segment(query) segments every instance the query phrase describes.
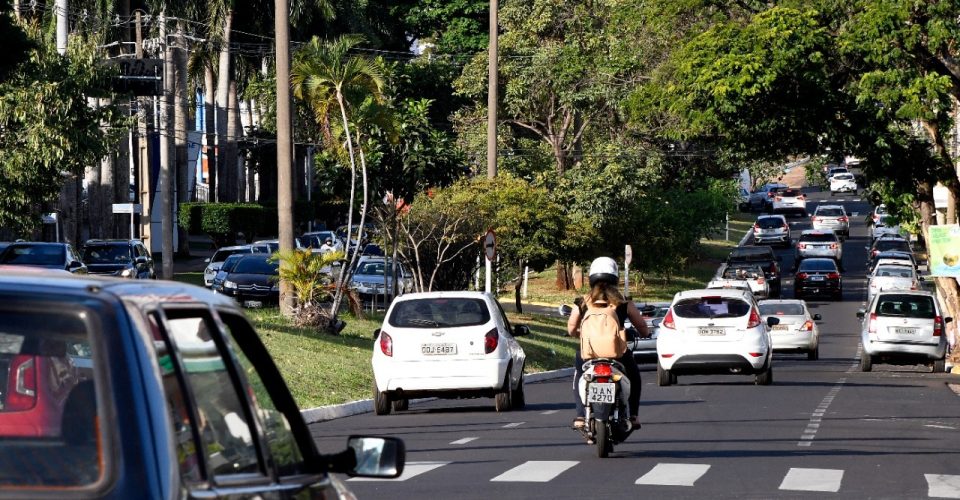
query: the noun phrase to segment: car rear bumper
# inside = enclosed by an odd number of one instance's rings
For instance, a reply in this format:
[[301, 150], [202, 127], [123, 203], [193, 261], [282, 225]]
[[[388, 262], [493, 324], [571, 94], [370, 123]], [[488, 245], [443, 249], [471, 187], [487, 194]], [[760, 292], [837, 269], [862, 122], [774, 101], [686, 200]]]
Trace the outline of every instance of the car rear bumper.
[[692, 373], [692, 371], [703, 370], [707, 372], [725, 372], [731, 367], [739, 367], [743, 370], [743, 365], [749, 366], [751, 370], [761, 370], [765, 365], [767, 355], [755, 357], [749, 353], [768, 353], [769, 347], [763, 339], [744, 339], [733, 341], [718, 341], [700, 342], [693, 346], [689, 342], [681, 339], [671, 342], [658, 342], [657, 350], [659, 363], [663, 368], [671, 370], [677, 367], [678, 373], [682, 372]]
[[770, 243], [786, 243], [790, 242], [790, 238], [785, 234], [757, 234], [755, 231], [754, 236], [754, 240], [757, 244]]
[[810, 295], [832, 295], [840, 292], [842, 289], [840, 282], [836, 281], [825, 281], [821, 282], [806, 282], [794, 285], [795, 294]]
[[741, 373], [746, 374], [755, 374], [764, 370], [769, 356], [763, 355], [755, 358], [748, 355], [729, 353], [731, 354], [696, 354], [684, 355], [672, 360], [666, 360], [661, 357], [660, 362], [662, 367], [678, 375], [719, 374]]
[[459, 360], [439, 360], [395, 361], [376, 358], [373, 363], [374, 374], [379, 391], [394, 391], [401, 390], [405, 393], [417, 392], [422, 395], [431, 392], [485, 390], [501, 389], [507, 370], [509, 359]]
[[807, 351], [813, 350], [817, 347], [818, 341], [816, 337], [807, 333], [780, 333], [776, 331], [772, 332], [773, 343], [773, 348], [775, 352], [784, 352]]
[[889, 361], [895, 361], [900, 360], [907, 362], [918, 360], [936, 360], [944, 357], [946, 349], [946, 341], [941, 341], [936, 344], [929, 344], [900, 342], [878, 341], [866, 340], [863, 344], [863, 349], [866, 354], [885, 358]]

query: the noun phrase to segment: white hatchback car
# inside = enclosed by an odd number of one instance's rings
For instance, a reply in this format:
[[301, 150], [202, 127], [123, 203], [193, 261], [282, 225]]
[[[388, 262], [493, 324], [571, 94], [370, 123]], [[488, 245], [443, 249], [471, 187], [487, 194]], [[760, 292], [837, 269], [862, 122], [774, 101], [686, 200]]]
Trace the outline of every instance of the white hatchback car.
[[831, 196], [841, 193], [856, 193], [858, 188], [854, 175], [850, 173], [838, 173], [830, 178], [830, 190]]
[[903, 264], [878, 263], [870, 274], [868, 274], [867, 301], [869, 304], [875, 294], [882, 291], [901, 290], [917, 290], [921, 287], [919, 281], [923, 279], [918, 276], [913, 265], [909, 263]]
[[678, 375], [712, 374], [742, 374], [755, 375], [755, 383], [759, 385], [770, 385], [773, 379], [772, 361], [773, 351], [770, 327], [780, 322], [773, 316], [766, 323], [762, 320], [757, 303], [750, 291], [708, 289], [677, 292], [666, 316], [661, 323], [657, 343], [658, 365], [658, 385], [667, 386], [677, 382]]
[[776, 213], [794, 212], [802, 214], [805, 218], [808, 215], [806, 197], [800, 189], [792, 188], [787, 188], [776, 193], [772, 203], [772, 210]]
[[923, 291], [878, 292], [866, 308], [857, 312], [857, 316], [862, 320], [860, 369], [869, 373], [875, 363], [906, 364], [929, 364], [935, 372], [945, 372], [945, 356], [947, 344], [945, 326], [952, 321], [952, 317], [943, 316], [934, 294]]
[[523, 408], [525, 404], [523, 381], [525, 353], [514, 337], [530, 334], [526, 325], [511, 326], [499, 303], [490, 295], [482, 292], [429, 292], [409, 294], [396, 298], [387, 312], [382, 327], [376, 331], [372, 360], [374, 376], [374, 408], [378, 415], [388, 414], [392, 409], [402, 411], [408, 409], [409, 399], [428, 396], [446, 398], [494, 397], [497, 412]]
[[215, 278], [219, 270], [222, 266], [225, 260], [231, 255], [242, 253], [253, 253], [255, 249], [250, 245], [242, 245], [238, 246], [233, 246], [223, 247], [217, 250], [212, 257], [205, 260], [207, 265], [203, 273], [204, 286], [208, 288], [212, 287]]
[[817, 360], [819, 356], [819, 330], [816, 322], [821, 320], [821, 316], [817, 314], [811, 314], [805, 301], [796, 299], [786, 299], [782, 300], [764, 300], [759, 302], [759, 308], [761, 316], [764, 321], [771, 317], [779, 318], [779, 324], [772, 326], [771, 334], [774, 352], [797, 352], [806, 353], [809, 360]]

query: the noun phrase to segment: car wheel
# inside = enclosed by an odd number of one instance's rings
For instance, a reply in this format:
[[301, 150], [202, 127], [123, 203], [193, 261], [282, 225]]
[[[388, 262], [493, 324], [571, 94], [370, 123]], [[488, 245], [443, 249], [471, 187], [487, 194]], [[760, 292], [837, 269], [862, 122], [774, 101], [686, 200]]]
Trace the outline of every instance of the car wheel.
[[523, 376], [522, 374], [520, 380], [516, 389], [512, 391], [511, 397], [512, 401], [512, 409], [516, 409], [519, 410], [525, 408], [525, 400], [524, 387]]
[[403, 411], [407, 411], [409, 408], [409, 399], [404, 398], [392, 402], [393, 410], [397, 412]]
[[495, 394], [495, 408], [497, 412], [506, 412], [511, 410], [511, 398], [512, 392], [510, 388], [509, 372], [511, 371], [508, 368], [503, 385], [499, 391]]
[[872, 356], [865, 352], [862, 352], [860, 359], [860, 368], [862, 372], [868, 372], [872, 371], [872, 367], [873, 363]]
[[932, 373], [942, 373], [946, 372], [946, 365], [945, 358], [942, 358], [935, 361], [932, 365]]
[[658, 386], [670, 386], [673, 382], [673, 376], [670, 371], [665, 369], [658, 363], [657, 368], [657, 380]]
[[388, 394], [383, 391], [379, 391], [375, 381], [373, 382], [374, 404], [375, 415], [388, 415], [391, 410], [391, 402]]
[[755, 385], [772, 385], [773, 379], [772, 364], [768, 362], [768, 364], [765, 370], [755, 376]]
[[809, 351], [808, 350], [807, 356], [808, 354], [808, 360], [818, 360], [819, 358], [819, 346], [816, 346], [815, 348]]

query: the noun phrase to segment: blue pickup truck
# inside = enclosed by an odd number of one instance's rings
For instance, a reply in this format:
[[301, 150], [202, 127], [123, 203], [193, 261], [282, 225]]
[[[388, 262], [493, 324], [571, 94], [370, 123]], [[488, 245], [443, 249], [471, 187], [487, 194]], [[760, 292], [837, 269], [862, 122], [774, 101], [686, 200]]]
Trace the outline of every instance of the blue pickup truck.
[[346, 449], [330, 455], [319, 452], [291, 394], [257, 334], [234, 301], [197, 287], [178, 283], [78, 277], [41, 270], [0, 266], [0, 496], [110, 498], [353, 498], [333, 473], [386, 478], [402, 474], [405, 453], [402, 441], [391, 437], [349, 436]]

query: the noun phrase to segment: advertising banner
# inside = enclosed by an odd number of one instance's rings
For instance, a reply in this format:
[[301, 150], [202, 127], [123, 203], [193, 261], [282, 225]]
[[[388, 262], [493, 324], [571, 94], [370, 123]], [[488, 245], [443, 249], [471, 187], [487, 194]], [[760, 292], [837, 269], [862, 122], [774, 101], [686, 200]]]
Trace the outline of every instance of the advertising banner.
[[945, 225], [929, 226], [929, 268], [931, 276], [960, 278], [960, 225]]

